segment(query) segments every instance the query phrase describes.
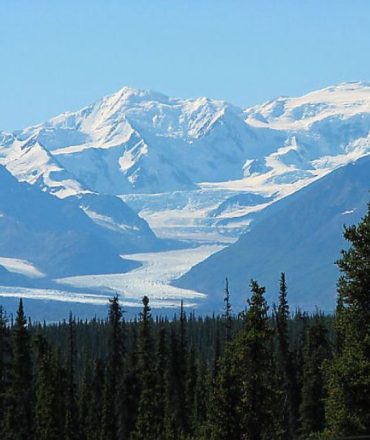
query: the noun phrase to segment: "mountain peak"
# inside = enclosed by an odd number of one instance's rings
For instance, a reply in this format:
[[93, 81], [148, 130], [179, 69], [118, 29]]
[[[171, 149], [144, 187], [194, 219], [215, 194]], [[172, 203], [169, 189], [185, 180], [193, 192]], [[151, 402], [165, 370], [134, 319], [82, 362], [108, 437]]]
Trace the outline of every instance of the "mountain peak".
[[125, 104], [133, 104], [145, 101], [153, 101], [166, 102], [170, 99], [166, 95], [158, 92], [147, 89], [142, 89], [125, 86], [116, 92], [103, 98], [103, 101], [112, 101], [119, 102]]
[[[333, 166], [311, 161], [319, 161], [324, 157], [342, 155], [349, 151], [358, 154], [368, 150], [370, 115], [370, 87], [368, 83], [354, 82], [335, 85], [294, 98], [279, 98], [244, 111], [224, 101], [201, 97], [192, 99], [172, 98], [158, 92], [126, 86], [77, 112], [63, 114], [47, 122], [20, 132], [17, 136], [23, 141], [30, 139], [38, 141], [55, 159], [56, 163], [34, 148], [34, 167], [24, 163], [24, 156], [11, 139], [6, 144], [14, 147], [14, 155], [6, 156], [20, 167], [31, 175], [26, 178], [32, 181], [39, 173], [34, 170], [36, 165], [44, 170], [47, 162], [49, 179], [60, 183], [60, 173], [54, 169], [67, 169], [74, 178], [95, 191], [114, 194], [129, 192], [154, 192], [192, 188], [201, 182], [217, 182], [245, 178], [244, 165], [256, 159], [265, 165], [259, 170], [268, 180], [284, 175], [289, 182], [312, 176], [310, 171]], [[346, 128], [351, 118], [353, 130], [337, 130], [342, 121]], [[294, 149], [290, 143], [292, 138], [296, 139]]]
[[330, 86], [310, 92], [300, 97], [281, 97], [253, 107], [245, 110], [246, 120], [249, 124], [256, 126], [266, 126], [277, 129], [307, 129], [311, 124], [331, 118], [336, 118], [347, 119], [357, 115], [370, 112], [370, 83], [357, 81], [355, 82], [345, 82]]
[[366, 81], [345, 81], [347, 82], [343, 82], [332, 85], [322, 89], [323, 90], [329, 89], [334, 90], [342, 89], [346, 90], [357, 89], [367, 88], [370, 87], [370, 82]]

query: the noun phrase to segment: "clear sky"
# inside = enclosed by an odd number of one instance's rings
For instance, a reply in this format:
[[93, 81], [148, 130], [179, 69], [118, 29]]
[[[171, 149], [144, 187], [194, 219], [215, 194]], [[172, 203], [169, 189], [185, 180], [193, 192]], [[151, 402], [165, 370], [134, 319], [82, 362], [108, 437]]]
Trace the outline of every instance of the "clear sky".
[[257, 104], [280, 95], [298, 95], [325, 86], [345, 81], [370, 80], [370, 0], [119, 0], [0, 0], [0, 130], [12, 130], [43, 121], [66, 110], [76, 110], [126, 85], [156, 90], [172, 96], [188, 97], [205, 96], [224, 99], [242, 106]]

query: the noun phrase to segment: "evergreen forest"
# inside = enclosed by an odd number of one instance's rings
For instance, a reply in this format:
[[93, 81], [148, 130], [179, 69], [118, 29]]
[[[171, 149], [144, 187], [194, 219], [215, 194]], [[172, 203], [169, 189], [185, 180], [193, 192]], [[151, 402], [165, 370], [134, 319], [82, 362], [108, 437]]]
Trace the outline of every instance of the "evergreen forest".
[[82, 321], [71, 315], [63, 322], [49, 324], [33, 322], [28, 318], [21, 299], [15, 319], [8, 316], [5, 310], [0, 309], [0, 439], [5, 440], [244, 440], [336, 439], [370, 435], [370, 204], [367, 213], [358, 225], [346, 227], [343, 234], [349, 245], [338, 257], [339, 276], [336, 312], [331, 315], [294, 310], [289, 308], [289, 274], [280, 274], [275, 304], [267, 304], [264, 287], [254, 280], [246, 288], [245, 310], [233, 310], [232, 296], [226, 279], [223, 314], [200, 317], [181, 306], [175, 317], [153, 316], [148, 297], [142, 298], [142, 310], [136, 318], [127, 320], [117, 295], [111, 299], [107, 319]]

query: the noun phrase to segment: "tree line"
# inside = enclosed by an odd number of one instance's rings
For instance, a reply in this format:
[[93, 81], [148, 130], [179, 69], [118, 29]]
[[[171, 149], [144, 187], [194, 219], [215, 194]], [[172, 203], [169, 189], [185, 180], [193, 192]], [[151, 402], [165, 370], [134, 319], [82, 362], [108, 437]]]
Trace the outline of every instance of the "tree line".
[[14, 323], [0, 308], [0, 438], [6, 440], [175, 440], [206, 439], [217, 440], [324, 439], [370, 434], [370, 204], [368, 212], [358, 225], [345, 228], [344, 235], [350, 245], [337, 262], [341, 272], [335, 315], [325, 315], [319, 312], [311, 314], [289, 310], [288, 289], [285, 274], [281, 274], [277, 304], [269, 308], [265, 298], [265, 288], [253, 279], [250, 284], [250, 293], [245, 310], [234, 314], [226, 279], [223, 314], [202, 317], [185, 311], [183, 304], [173, 319], [152, 316], [148, 296], [143, 298], [141, 311], [137, 318], [126, 321], [117, 295], [110, 300], [108, 319], [76, 320], [71, 314], [67, 321], [48, 325], [27, 320], [21, 299]]

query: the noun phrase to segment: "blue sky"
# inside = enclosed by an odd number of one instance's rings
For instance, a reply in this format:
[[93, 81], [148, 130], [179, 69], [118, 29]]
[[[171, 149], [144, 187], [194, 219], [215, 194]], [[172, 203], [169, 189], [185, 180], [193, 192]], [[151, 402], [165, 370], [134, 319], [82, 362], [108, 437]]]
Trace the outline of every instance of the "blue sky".
[[11, 130], [40, 122], [65, 110], [76, 110], [125, 85], [156, 90], [170, 95], [184, 97], [205, 96], [224, 99], [239, 105], [248, 106], [282, 95], [298, 95], [317, 88], [345, 81], [370, 80], [370, 2], [366, 0], [269, 0], [125, 0], [1, 0], [0, 5], [0, 129]]

